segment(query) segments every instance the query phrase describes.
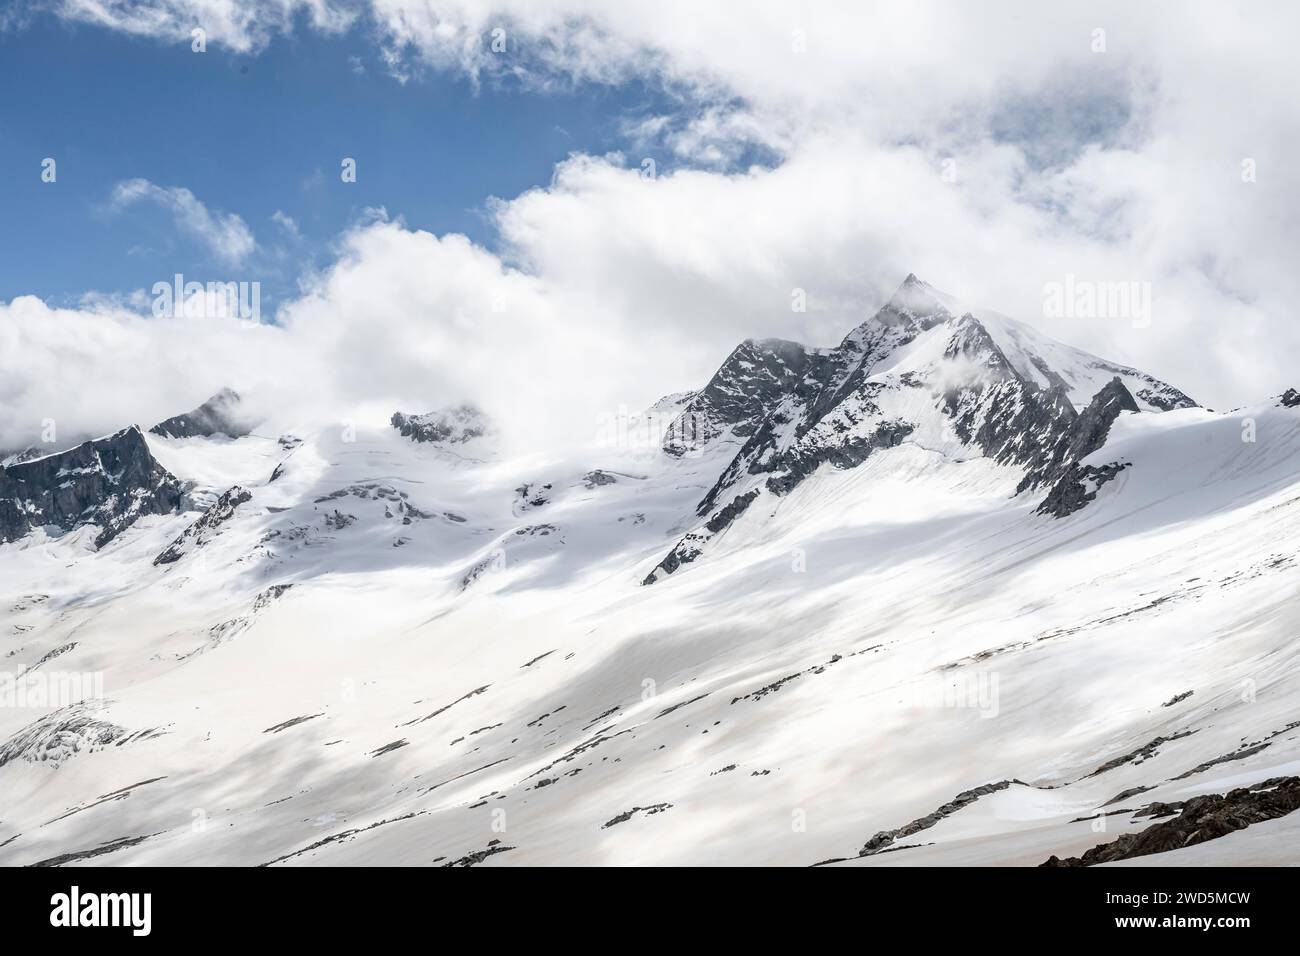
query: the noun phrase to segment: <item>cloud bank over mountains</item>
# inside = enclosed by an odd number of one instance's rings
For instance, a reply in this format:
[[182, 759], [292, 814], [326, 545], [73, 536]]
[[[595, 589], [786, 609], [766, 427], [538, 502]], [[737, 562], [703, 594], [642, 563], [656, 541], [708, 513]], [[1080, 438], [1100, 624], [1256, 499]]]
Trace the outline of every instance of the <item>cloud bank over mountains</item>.
[[[1294, 267], [1300, 196], [1290, 185], [1292, 156], [1300, 155], [1300, 123], [1291, 104], [1291, 45], [1300, 13], [1284, 5], [1102, 4], [1080, 11], [1019, 5], [755, 3], [740, 17], [728, 5], [660, 4], [286, 0], [62, 0], [34, 5], [33, 13], [180, 44], [199, 23], [212, 46], [252, 56], [291, 30], [367, 31], [381, 66], [406, 83], [434, 70], [534, 88], [649, 81], [673, 94], [673, 111], [630, 120], [624, 155], [572, 154], [547, 186], [486, 202], [499, 239], [494, 249], [405, 227], [399, 209], [364, 218], [338, 240], [335, 264], [302, 279], [303, 294], [261, 325], [235, 319], [159, 319], [111, 301], [61, 310], [25, 296], [0, 305], [0, 449], [34, 440], [49, 417], [68, 435], [110, 431], [128, 420], [149, 424], [230, 385], [285, 411], [343, 420], [474, 400], [517, 434], [548, 440], [590, 437], [597, 414], [649, 404], [667, 384], [697, 385], [741, 337], [779, 336], [827, 346], [877, 307], [909, 271], [1090, 351], [1144, 368], [1216, 407], [1239, 405], [1288, 386], [1300, 334], [1291, 318], [1300, 287]], [[118, 202], [155, 200], [234, 271], [258, 254], [256, 240], [238, 211], [210, 211], [182, 184], [126, 183]], [[1151, 321], [1045, 315], [1044, 287], [1066, 281], [1149, 284]], [[647, 176], [637, 149], [653, 147], [677, 157]], [[808, 310], [791, 309], [801, 291]]]

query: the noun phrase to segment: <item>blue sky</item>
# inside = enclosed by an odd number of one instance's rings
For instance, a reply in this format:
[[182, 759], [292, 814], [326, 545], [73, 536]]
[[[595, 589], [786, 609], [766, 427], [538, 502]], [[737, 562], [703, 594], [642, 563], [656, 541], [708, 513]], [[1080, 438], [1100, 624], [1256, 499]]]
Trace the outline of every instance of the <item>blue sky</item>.
[[[0, 32], [0, 88], [9, 91], [0, 110], [0, 218], [10, 226], [0, 230], [0, 300], [31, 293], [55, 304], [72, 304], [87, 292], [130, 292], [183, 272], [189, 280], [261, 280], [264, 310], [294, 293], [300, 272], [332, 261], [334, 239], [370, 208], [382, 208], [414, 229], [462, 233], [491, 248], [495, 239], [486, 207], [488, 196], [508, 198], [550, 181], [554, 165], [576, 150], [596, 154], [626, 147], [625, 124], [662, 107], [664, 96], [641, 83], [568, 85], [548, 92], [528, 91], [509, 81], [473, 85], [463, 74], [428, 71], [402, 85], [385, 70], [373, 45], [357, 30], [331, 37], [307, 30], [276, 36], [260, 55], [233, 55], [215, 44], [199, 55], [186, 43], [168, 43], [40, 17], [24, 30]], [[136, 178], [189, 190], [210, 209], [239, 215], [258, 240], [259, 252], [237, 269], [214, 258], [201, 242], [177, 233], [169, 211], [144, 202], [114, 211], [109, 201], [116, 183]], [[357, 182], [342, 183], [339, 163], [345, 156], [357, 159]], [[42, 183], [40, 163], [47, 156], [57, 160], [57, 183]], [[271, 219], [278, 210], [294, 220], [302, 236], [297, 240]]]

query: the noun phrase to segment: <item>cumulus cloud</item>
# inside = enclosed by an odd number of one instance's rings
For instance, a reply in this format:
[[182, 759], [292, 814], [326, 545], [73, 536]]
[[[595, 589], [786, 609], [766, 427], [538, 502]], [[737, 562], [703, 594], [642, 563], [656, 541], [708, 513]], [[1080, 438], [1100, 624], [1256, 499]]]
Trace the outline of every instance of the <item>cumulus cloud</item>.
[[630, 395], [621, 378], [638, 347], [622, 327], [592, 310], [571, 313], [567, 296], [539, 278], [505, 266], [496, 256], [457, 235], [439, 237], [386, 220], [376, 213], [342, 237], [337, 262], [307, 282], [305, 294], [281, 310], [274, 325], [245, 321], [215, 309], [178, 309], [175, 316], [153, 317], [131, 309], [129, 300], [93, 296], [76, 309], [56, 309], [30, 296], [0, 306], [0, 448], [15, 449], [37, 441], [47, 420], [58, 423], [61, 443], [111, 431], [131, 421], [146, 426], [194, 405], [225, 384], [243, 393], [274, 431], [385, 423], [394, 410], [423, 411], [470, 399], [484, 406], [509, 442], [541, 446], [593, 439], [599, 413]]
[[217, 258], [228, 265], [241, 266], [255, 250], [256, 244], [253, 234], [242, 218], [237, 214], [211, 210], [188, 189], [181, 187], [161, 187], [142, 177], [119, 182], [111, 193], [111, 209], [121, 210], [140, 202], [150, 202], [168, 210], [172, 215], [177, 229], [200, 242]]
[[[160, 419], [192, 407], [223, 384], [259, 380], [275, 365], [284, 336], [274, 327], [232, 320], [178, 317], [160, 319], [131, 309], [131, 301], [95, 298], [74, 309], [53, 308], [35, 297], [25, 296], [0, 304], [0, 449], [17, 450], [48, 436], [48, 423], [54, 423], [54, 440], [60, 447], [137, 422], [147, 428]], [[247, 362], [257, 367], [248, 375], [241, 371]]]

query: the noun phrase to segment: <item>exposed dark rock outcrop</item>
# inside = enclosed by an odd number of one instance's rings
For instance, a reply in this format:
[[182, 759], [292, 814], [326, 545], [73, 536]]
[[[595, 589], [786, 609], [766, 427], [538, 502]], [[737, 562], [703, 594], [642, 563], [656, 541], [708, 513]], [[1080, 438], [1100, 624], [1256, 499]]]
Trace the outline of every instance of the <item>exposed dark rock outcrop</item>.
[[1091, 848], [1080, 857], [1061, 859], [1053, 855], [1041, 867], [1084, 867], [1179, 849], [1222, 837], [1255, 824], [1284, 816], [1300, 809], [1300, 776], [1269, 779], [1246, 788], [1235, 789], [1224, 795], [1213, 794], [1196, 797], [1175, 805], [1152, 804], [1159, 816], [1175, 806], [1180, 807], [1179, 815], [1173, 819], [1154, 824], [1137, 834], [1124, 834], [1114, 841]]
[[1170, 385], [1156, 381], [1148, 376], [1143, 377], [1150, 379], [1151, 384], [1146, 387], [1138, 389], [1135, 394], [1137, 398], [1160, 411], [1166, 411], [1183, 408], [1192, 408], [1197, 407], [1197, 403], [1184, 393]]
[[411, 415], [396, 411], [391, 418], [391, 425], [401, 434], [419, 443], [461, 444], [489, 433], [490, 429], [485, 415], [476, 407], [469, 403], [428, 413]]
[[526, 482], [514, 490], [517, 497], [516, 506], [516, 511], [524, 511], [542, 507], [549, 503], [553, 489], [553, 483]]
[[152, 562], [156, 566], [175, 562], [194, 549], [203, 547], [220, 532], [222, 525], [231, 518], [239, 505], [250, 500], [253, 494], [236, 484], [222, 494], [203, 514], [190, 525], [162, 552]]
[[143, 515], [169, 513], [177, 510], [181, 501], [181, 484], [154, 459], [139, 428], [134, 425], [113, 435], [84, 443], [72, 449], [0, 469], [0, 542], [12, 541], [41, 526], [55, 526], [67, 531], [90, 523], [101, 528], [94, 541], [96, 548], [104, 546]]
[[79, 863], [86, 860], [109, 854], [138, 845], [158, 834], [154, 833], [113, 839], [92, 848], [60, 854], [28, 865], [32, 867], [59, 867], [72, 863]]
[[586, 488], [593, 489], [597, 487], [614, 484], [618, 481], [614, 475], [600, 469], [596, 469], [587, 473], [582, 479]]
[[746, 511], [760, 492], [756, 489], [738, 496], [709, 519], [702, 528], [692, 531], [682, 538], [664, 558], [642, 581], [643, 585], [654, 584], [660, 577], [670, 575], [683, 565], [695, 560], [702, 552], [703, 545], [729, 526], [737, 518]]
[[1138, 412], [1139, 408], [1133, 396], [1119, 378], [1115, 378], [1101, 389], [1056, 444], [1049, 461], [1029, 473], [1021, 482], [1019, 491], [1052, 482], [1049, 493], [1036, 512], [1060, 518], [1073, 514], [1095, 498], [1100, 488], [1128, 467], [1129, 463], [1114, 462], [1098, 465], [1084, 465], [1080, 461], [1104, 445], [1114, 422], [1123, 411]]
[[1094, 777], [1131, 762], [1141, 763], [1155, 756], [1163, 745], [1189, 736], [1197, 731], [1190, 729], [1186, 729], [1167, 736], [1158, 736], [1135, 750], [1126, 753], [1105, 762], [1089, 773], [1083, 779]]
[[827, 667], [837, 663], [843, 659], [841, 655], [835, 654], [823, 664], [816, 665], [783, 677], [765, 685], [750, 693], [732, 698], [731, 705], [748, 700], [757, 701], [780, 690], [789, 683], [807, 675], [824, 673]]
[[500, 853], [512, 851], [515, 847], [502, 844], [498, 838], [490, 841], [485, 849], [469, 853], [456, 860], [442, 863], [442, 867], [459, 867], [466, 868], [480, 864], [489, 857]]
[[[366, 501], [384, 501], [384, 517], [388, 520], [399, 520], [404, 525], [410, 526], [417, 521], [433, 519], [439, 516], [435, 513], [426, 511], [411, 503], [408, 494], [387, 483], [379, 482], [369, 482], [350, 485], [314, 499], [316, 505], [351, 497]], [[455, 522], [461, 522], [465, 519], [445, 511], [442, 516]]]
[[1028, 472], [1016, 490], [1022, 491], [1052, 483], [1071, 472], [1080, 461], [1104, 445], [1114, 422], [1123, 411], [1138, 412], [1139, 408], [1133, 396], [1119, 378], [1115, 377], [1097, 392], [1083, 412], [1074, 417], [1049, 446], [1047, 457]]
[[1279, 398], [1279, 406], [1290, 408], [1300, 407], [1300, 391], [1294, 388], [1290, 388]]
[[1063, 518], [1083, 508], [1086, 504], [1095, 499], [1100, 488], [1128, 467], [1129, 463], [1112, 462], [1101, 466], [1071, 464], [1053, 486], [1044, 500], [1035, 511], [1040, 514]]
[[602, 825], [602, 830], [629, 821], [636, 813], [644, 813], [648, 815], [654, 815], [673, 808], [673, 804], [667, 803], [659, 803], [643, 807], [637, 806], [614, 817]]
[[911, 423], [900, 420], [881, 422], [869, 436], [854, 438], [840, 445], [801, 448], [784, 459], [785, 472], [766, 480], [765, 487], [776, 495], [786, 494], [814, 472], [822, 463], [829, 463], [840, 469], [850, 469], [862, 464], [874, 450], [897, 447], [915, 429]]
[[165, 420], [152, 427], [149, 432], [168, 438], [211, 437], [217, 435], [224, 435], [230, 438], [238, 438], [250, 433], [252, 425], [240, 395], [230, 388], [223, 388], [195, 409]]
[[263, 732], [264, 734], [271, 733], [278, 733], [289, 728], [324, 715], [321, 713], [315, 713], [317, 714], [303, 715], [292, 718], [267, 728]]
[[858, 856], [868, 856], [882, 852], [893, 845], [895, 841], [912, 835], [922, 830], [930, 828], [944, 818], [960, 810], [984, 796], [1003, 790], [1020, 781], [1010, 780], [1003, 780], [997, 782], [986, 784], [958, 794], [955, 798], [924, 817], [919, 818], [904, 826], [894, 830], [880, 831], [870, 838], [859, 852]]

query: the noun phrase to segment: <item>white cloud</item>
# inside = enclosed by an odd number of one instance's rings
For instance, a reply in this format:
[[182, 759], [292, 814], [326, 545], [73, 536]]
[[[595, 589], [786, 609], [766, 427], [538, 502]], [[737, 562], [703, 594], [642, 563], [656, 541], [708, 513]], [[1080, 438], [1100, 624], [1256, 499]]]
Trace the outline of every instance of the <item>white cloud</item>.
[[[493, 204], [504, 259], [457, 236], [436, 237], [381, 220], [364, 223], [343, 237], [339, 261], [287, 307], [254, 354], [236, 326], [204, 326], [185, 335], [120, 314], [41, 311], [26, 299], [20, 336], [63, 323], [73, 330], [100, 329], [104, 349], [154, 349], [162, 369], [185, 363], [194, 339], [213, 339], [212, 383], [281, 393], [273, 405], [338, 416], [477, 399], [521, 433], [585, 432], [595, 412], [642, 404], [667, 391], [700, 385], [738, 338], [773, 334], [827, 345], [876, 307], [909, 270], [971, 302], [1024, 318], [1059, 338], [1149, 370], [1215, 407], [1249, 402], [1291, 385], [1300, 329], [1290, 319], [1300, 295], [1295, 229], [1300, 203], [1289, 162], [1300, 150], [1300, 124], [1292, 106], [1292, 42], [1300, 14], [1282, 5], [1100, 4], [1085, 9], [1043, 4], [704, 4], [667, 0], [654, 5], [510, 0], [489, 3], [375, 0], [367, 8], [389, 65], [404, 77], [429, 69], [464, 71], [482, 80], [499, 75], [539, 86], [645, 77], [677, 96], [676, 108], [627, 126], [637, 149], [662, 144], [683, 166], [646, 181], [638, 173], [639, 158], [575, 156], [557, 169], [552, 184]], [[1050, 320], [1043, 315], [1043, 286], [1065, 276], [1151, 282], [1154, 311], [1149, 329], [1114, 321]], [[202, 0], [159, 2], [63, 6], [68, 15], [108, 23], [131, 14], [134, 33], [191, 18]], [[296, 3], [212, 3], [225, 11], [223, 43], [252, 50]], [[140, 417], [164, 417], [203, 397], [137, 381], [119, 383]], [[5, 380], [21, 420], [58, 403], [57, 389], [28, 401], [17, 366]], [[337, 29], [359, 5], [307, 6], [324, 29]], [[497, 25], [509, 34], [508, 54], [492, 54], [484, 41]], [[94, 353], [71, 350], [59, 375], [75, 375]], [[770, 169], [736, 168], [756, 146], [772, 161]], [[794, 287], [808, 291], [809, 313], [789, 310]], [[311, 381], [309, 401], [277, 383]], [[88, 364], [86, 382], [120, 387]], [[1255, 160], [1258, 181], [1242, 182], [1241, 162]], [[1106, 52], [1091, 49], [1096, 28], [1106, 30]]]
[[271, 217], [272, 221], [281, 227], [290, 238], [296, 240], [301, 238], [301, 233], [297, 222], [290, 216], [277, 208]]
[[236, 214], [210, 210], [188, 189], [181, 187], [161, 187], [141, 177], [118, 183], [111, 194], [111, 207], [119, 211], [141, 201], [153, 203], [171, 212], [177, 228], [201, 242], [215, 256], [227, 265], [241, 266], [257, 247], [254, 236], [241, 217]]
[[[190, 408], [228, 381], [241, 383], [264, 377], [282, 355], [277, 347], [286, 338], [274, 327], [216, 319], [158, 319], [127, 309], [135, 303], [105, 299], [85, 303], [78, 309], [54, 309], [35, 297], [25, 296], [0, 305], [0, 448], [14, 449], [38, 442], [46, 419], [54, 420], [59, 447], [136, 422], [147, 428], [168, 415]], [[247, 377], [241, 370], [247, 362], [255, 368]]]
[[194, 28], [204, 29], [208, 43], [223, 45], [237, 53], [253, 53], [262, 50], [276, 33], [289, 33], [298, 17], [304, 17], [313, 29], [329, 33], [343, 32], [354, 23], [359, 3], [335, 0], [35, 0], [35, 6], [48, 9], [62, 19], [109, 28], [133, 35], [149, 37], [165, 41], [190, 43]]

